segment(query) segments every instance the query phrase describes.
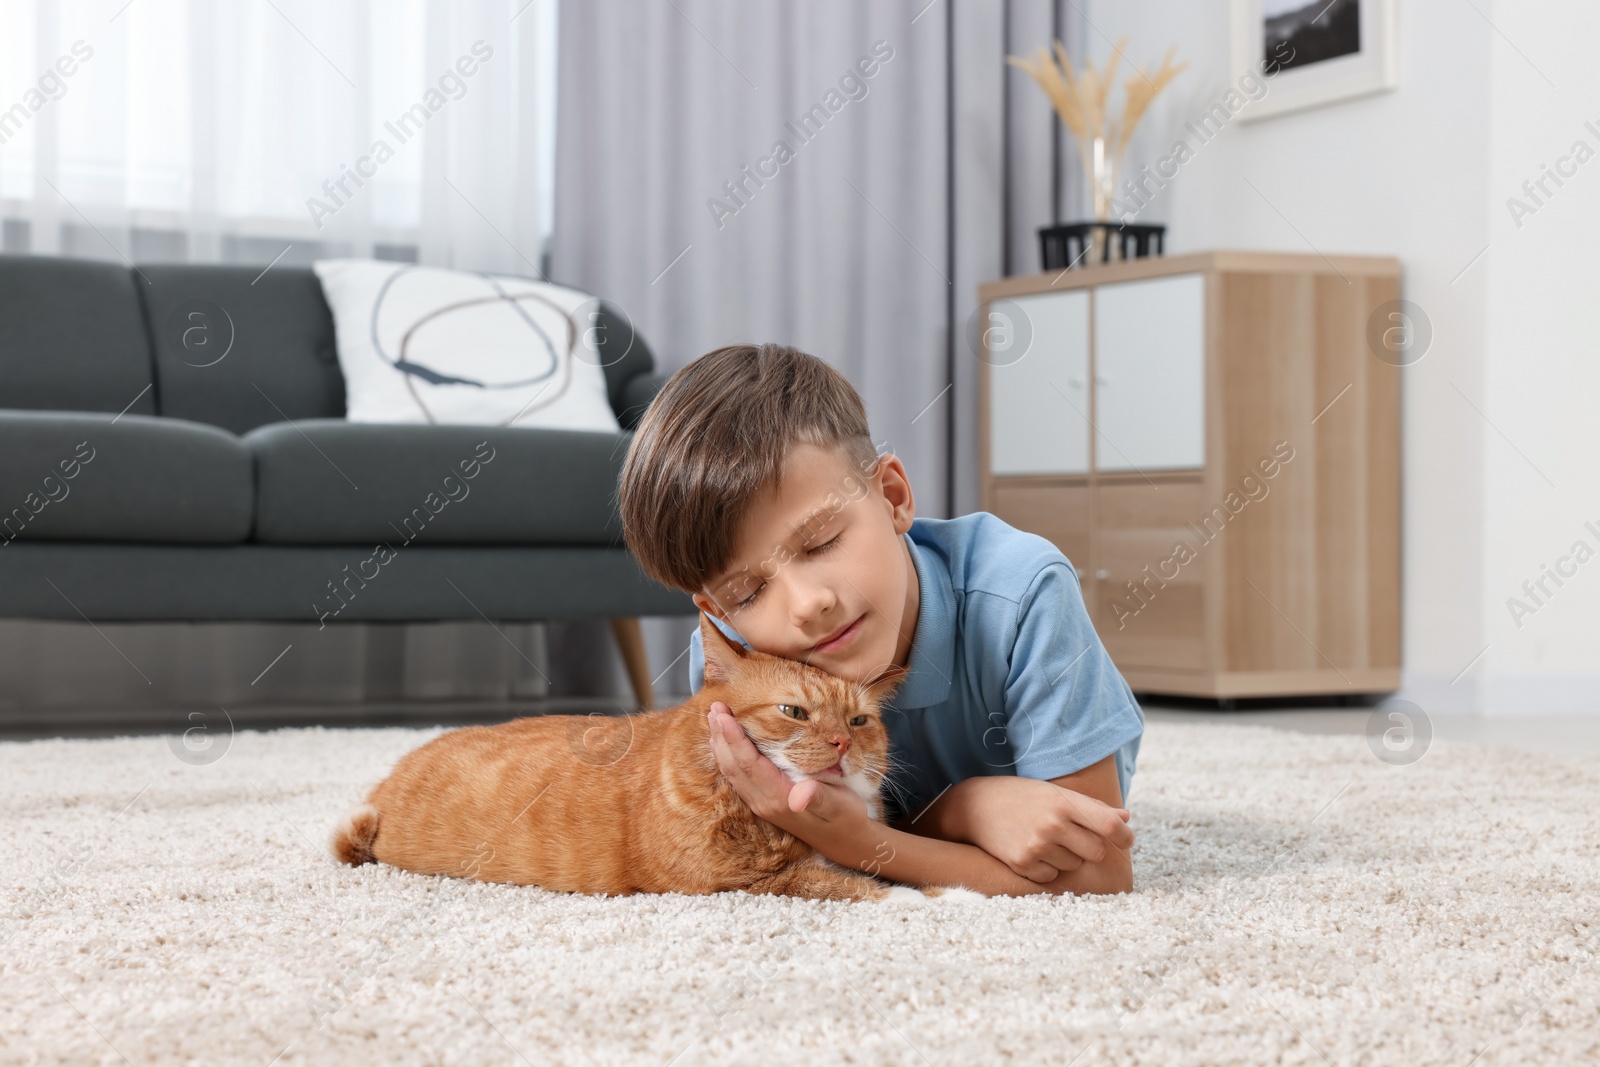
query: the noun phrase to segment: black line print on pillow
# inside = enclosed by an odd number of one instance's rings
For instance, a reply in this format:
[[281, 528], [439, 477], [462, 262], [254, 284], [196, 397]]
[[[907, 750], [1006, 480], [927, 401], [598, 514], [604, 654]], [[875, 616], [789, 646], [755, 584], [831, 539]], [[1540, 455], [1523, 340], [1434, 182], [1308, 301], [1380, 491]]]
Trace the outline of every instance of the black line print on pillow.
[[[493, 291], [491, 295], [452, 303], [428, 312], [410, 324], [402, 335], [399, 354], [392, 357], [383, 344], [379, 334], [379, 318], [390, 289], [397, 279], [416, 267], [408, 264], [400, 267], [385, 280], [374, 302], [369, 328], [372, 344], [379, 357], [402, 375], [408, 391], [430, 423], [438, 422], [416, 388], [414, 379], [419, 378], [433, 385], [456, 385], [495, 391], [525, 388], [548, 380], [559, 372], [563, 372], [553, 393], [547, 384], [520, 411], [499, 425], [512, 425], [530, 411], [549, 405], [565, 393], [571, 381], [571, 365], [579, 334], [569, 312], [538, 293], [508, 293], [497, 280], [484, 273], [476, 273]], [[411, 338], [421, 326], [441, 316], [475, 306], [501, 302], [510, 306], [542, 343], [550, 359], [549, 368], [531, 377], [504, 382], [485, 382], [446, 373], [407, 358]], [[536, 300], [560, 314], [567, 324], [567, 345], [564, 359], [549, 335], [520, 304], [525, 300]]]

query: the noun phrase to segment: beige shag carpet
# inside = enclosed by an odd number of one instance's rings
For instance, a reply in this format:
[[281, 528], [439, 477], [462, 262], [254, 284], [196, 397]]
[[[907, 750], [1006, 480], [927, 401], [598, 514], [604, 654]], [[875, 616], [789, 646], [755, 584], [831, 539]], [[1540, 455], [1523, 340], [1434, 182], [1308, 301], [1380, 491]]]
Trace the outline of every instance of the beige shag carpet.
[[239, 731], [224, 754], [181, 759], [165, 737], [17, 742], [1, 744], [0, 1064], [643, 1064], [1227, 1064], [1574, 1064], [1600, 1061], [1600, 758], [1556, 758], [1437, 742], [1418, 763], [1395, 767], [1376, 758], [1363, 737], [1308, 736], [1259, 727], [1150, 723], [1132, 790], [1137, 892], [1120, 897], [999, 899], [922, 907], [823, 903], [740, 896], [597, 898], [336, 865], [324, 847], [331, 825], [400, 756], [439, 729]]

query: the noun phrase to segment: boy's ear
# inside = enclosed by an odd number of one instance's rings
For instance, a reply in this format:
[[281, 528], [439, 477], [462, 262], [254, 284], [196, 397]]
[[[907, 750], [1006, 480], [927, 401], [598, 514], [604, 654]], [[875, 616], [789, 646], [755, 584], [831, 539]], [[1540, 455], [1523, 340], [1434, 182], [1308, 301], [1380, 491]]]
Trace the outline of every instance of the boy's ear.
[[703, 593], [696, 593], [691, 594], [691, 599], [700, 612], [709, 615], [716, 615], [721, 609], [719, 604]]
[[896, 534], [902, 534], [909, 530], [915, 516], [915, 501], [909, 479], [902, 463], [893, 452], [879, 454], [876, 470], [870, 480], [877, 490], [876, 502], [880, 500], [888, 505]]
[[748, 650], [727, 638], [721, 630], [711, 620], [710, 616], [701, 612], [699, 622], [704, 658], [702, 686], [728, 681], [743, 668], [744, 661], [748, 660]]
[[866, 686], [866, 692], [874, 702], [880, 704], [891, 698], [906, 681], [910, 673], [909, 668], [898, 665], [891, 665]]

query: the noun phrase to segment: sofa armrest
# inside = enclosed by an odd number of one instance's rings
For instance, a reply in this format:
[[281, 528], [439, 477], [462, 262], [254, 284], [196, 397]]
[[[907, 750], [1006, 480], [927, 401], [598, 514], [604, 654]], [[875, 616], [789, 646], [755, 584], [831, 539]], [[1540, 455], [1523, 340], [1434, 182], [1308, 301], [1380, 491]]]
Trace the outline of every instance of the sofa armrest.
[[667, 381], [668, 376], [654, 373], [644, 373], [636, 375], [627, 381], [622, 391], [622, 398], [618, 410], [619, 423], [624, 431], [631, 431], [635, 429], [648, 406]]

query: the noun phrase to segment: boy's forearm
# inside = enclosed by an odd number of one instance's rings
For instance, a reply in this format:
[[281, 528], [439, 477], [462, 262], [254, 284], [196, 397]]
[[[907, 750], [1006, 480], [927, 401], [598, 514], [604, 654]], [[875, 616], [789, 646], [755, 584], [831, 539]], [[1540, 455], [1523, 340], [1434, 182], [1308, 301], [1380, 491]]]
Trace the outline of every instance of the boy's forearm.
[[1022, 895], [1044, 891], [1043, 887], [1015, 874], [999, 860], [973, 845], [923, 836], [875, 822], [869, 824], [858, 840], [847, 839], [835, 842], [812, 843], [829, 859], [845, 867], [910, 885], [958, 885], [989, 895]]
[[969, 785], [972, 779], [966, 779], [949, 787], [925, 807], [898, 825], [909, 832], [938, 838], [952, 842], [972, 843], [967, 822]]
[[[895, 826], [910, 833], [962, 843], [982, 851], [974, 830], [976, 790], [992, 779], [969, 778], [948, 788], [920, 811]], [[1060, 871], [1050, 883], [1032, 883], [1043, 887], [1043, 891], [1104, 894], [1132, 891], [1133, 875], [1130, 852], [1107, 841], [1107, 856], [1097, 863], [1085, 863], [1070, 871]], [[1008, 864], [984, 851], [987, 856], [1015, 875]]]
[[1015, 874], [1007, 865], [977, 846], [908, 832], [878, 823], [871, 823], [858, 840], [846, 838], [834, 841], [809, 842], [827, 857], [842, 866], [910, 885], [959, 885], [989, 896], [1017, 896], [1044, 893], [1099, 893], [1116, 891], [1112, 887], [1102, 886], [1095, 870], [1082, 869], [1063, 873], [1050, 883], [1039, 883]]

